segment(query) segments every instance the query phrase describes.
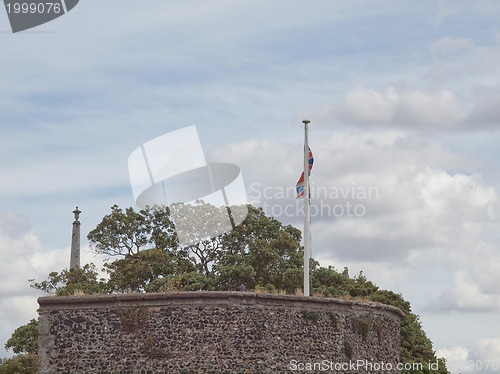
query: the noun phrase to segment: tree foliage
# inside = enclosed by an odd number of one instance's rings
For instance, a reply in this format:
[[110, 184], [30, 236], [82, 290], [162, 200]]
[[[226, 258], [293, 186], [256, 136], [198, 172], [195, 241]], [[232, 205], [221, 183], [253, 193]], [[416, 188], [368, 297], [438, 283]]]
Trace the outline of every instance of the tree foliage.
[[157, 207], [152, 209], [145, 209], [135, 212], [132, 208], [128, 208], [124, 211], [116, 205], [114, 205], [110, 214], [105, 216], [95, 229], [88, 234], [89, 241], [96, 253], [106, 254], [112, 256], [134, 255], [143, 249], [154, 248], [165, 250], [177, 247], [177, 242], [175, 229], [171, 220], [168, 208]]
[[38, 374], [38, 356], [34, 354], [25, 354], [16, 356], [10, 359], [5, 359], [3, 363], [0, 366], [0, 374]]
[[[194, 274], [190, 277], [183, 276], [185, 285], [199, 284], [202, 289], [218, 289], [222, 290], [237, 289], [242, 282], [250, 289], [272, 285], [276, 288], [292, 293], [302, 284], [302, 274], [301, 270], [303, 253], [300, 244], [300, 231], [290, 225], [286, 226], [275, 219], [266, 216], [261, 209], [249, 205], [247, 216], [243, 223], [233, 230], [214, 238], [197, 237], [200, 242], [184, 247], [180, 245], [171, 219], [169, 209], [165, 207], [147, 208], [136, 213], [131, 207], [124, 211], [116, 205], [111, 208], [112, 212], [104, 217], [101, 223], [87, 235], [94, 252], [123, 258], [105, 265], [110, 277], [108, 285], [112, 291], [145, 291], [150, 283], [156, 279], [176, 274], [195, 273], [204, 275], [204, 280]], [[198, 207], [188, 206], [182, 209], [188, 210], [190, 216], [196, 216], [199, 211], [207, 211], [206, 204]], [[205, 227], [202, 231], [210, 232]], [[203, 223], [196, 221], [201, 227]]]
[[284, 290], [289, 293], [294, 293], [301, 285], [303, 281], [302, 269], [303, 255], [303, 250], [300, 245], [301, 234], [299, 230], [290, 225], [285, 225], [273, 218], [267, 217], [261, 209], [249, 206], [247, 218], [238, 227], [222, 236], [221, 240], [223, 249], [218, 252], [216, 258], [216, 263], [213, 268], [215, 280], [215, 288], [223, 290], [237, 289], [242, 282], [249, 289], [271, 285], [276, 289]]
[[124, 259], [118, 259], [110, 263], [106, 263], [104, 266], [110, 277], [107, 283], [107, 287], [110, 292], [147, 292], [151, 283], [156, 280], [175, 275], [183, 274], [195, 271], [195, 268], [191, 261], [174, 253], [154, 248], [149, 250], [143, 250], [133, 256], [126, 255]]
[[37, 354], [38, 350], [38, 320], [32, 319], [29, 323], [18, 328], [14, 332], [10, 338], [5, 345], [6, 350], [11, 348], [17, 354], [24, 353], [33, 354]]
[[179, 222], [184, 231], [188, 231], [197, 235], [187, 240], [193, 244], [186, 246], [181, 246], [178, 239], [178, 235], [170, 215], [170, 208], [163, 206], [156, 206], [135, 212], [132, 208], [128, 208], [124, 211], [116, 205], [111, 208], [112, 212], [104, 217], [102, 221], [87, 236], [93, 250], [97, 253], [112, 256], [138, 256], [141, 251], [155, 249], [170, 253], [175, 257], [179, 258], [183, 257], [192, 262], [199, 272], [204, 272], [208, 277], [217, 252], [222, 246], [220, 237], [210, 237], [208, 227], [214, 228], [219, 221], [215, 219], [215, 223], [202, 220], [208, 210], [213, 214], [208, 216], [219, 216], [223, 213], [227, 214], [225, 207], [219, 208], [212, 207], [205, 203], [199, 205], [177, 204], [176, 211], [182, 211], [186, 219], [190, 217], [191, 231], [186, 227], [186, 222]]
[[32, 288], [38, 289], [48, 293], [53, 293], [59, 296], [63, 296], [74, 295], [78, 293], [88, 294], [105, 293], [107, 292], [107, 285], [105, 279], [98, 279], [98, 273], [94, 264], [85, 264], [82, 268], [64, 269], [61, 273], [55, 272], [51, 272], [48, 279], [41, 282], [37, 283], [32, 279], [29, 280]]

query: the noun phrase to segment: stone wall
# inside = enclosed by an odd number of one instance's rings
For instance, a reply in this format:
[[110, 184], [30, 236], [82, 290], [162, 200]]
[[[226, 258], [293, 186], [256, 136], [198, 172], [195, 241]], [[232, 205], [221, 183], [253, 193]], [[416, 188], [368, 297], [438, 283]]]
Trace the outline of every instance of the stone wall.
[[[181, 292], [175, 293], [76, 296], [68, 297], [39, 297], [39, 343], [40, 373], [221, 373], [254, 373], [333, 372], [341, 363], [360, 362], [397, 366], [400, 349], [400, 323], [404, 314], [396, 308], [380, 304], [336, 299], [236, 292]], [[354, 372], [375, 372], [358, 367]]]

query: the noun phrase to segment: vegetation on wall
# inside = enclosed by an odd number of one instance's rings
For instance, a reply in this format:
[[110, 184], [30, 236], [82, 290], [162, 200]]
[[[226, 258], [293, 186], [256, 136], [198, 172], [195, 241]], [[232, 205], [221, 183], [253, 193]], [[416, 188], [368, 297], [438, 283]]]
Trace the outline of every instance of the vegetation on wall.
[[146, 323], [149, 318], [149, 314], [146, 308], [138, 306], [140, 307], [133, 307], [121, 308], [115, 311], [120, 321], [120, 327], [123, 331], [130, 332], [136, 332]]
[[369, 332], [372, 326], [373, 321], [373, 317], [371, 315], [367, 315], [365, 316], [358, 316], [354, 321], [354, 331], [358, 334], [362, 336], [363, 341], [366, 341]]

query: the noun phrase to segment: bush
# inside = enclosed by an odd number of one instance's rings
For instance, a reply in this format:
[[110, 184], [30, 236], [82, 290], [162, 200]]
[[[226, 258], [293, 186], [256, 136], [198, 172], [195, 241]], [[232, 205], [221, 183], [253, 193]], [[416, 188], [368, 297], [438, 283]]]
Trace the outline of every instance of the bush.
[[0, 374], [38, 374], [38, 356], [35, 354], [26, 354], [22, 355], [16, 356], [11, 359], [6, 359], [0, 367]]

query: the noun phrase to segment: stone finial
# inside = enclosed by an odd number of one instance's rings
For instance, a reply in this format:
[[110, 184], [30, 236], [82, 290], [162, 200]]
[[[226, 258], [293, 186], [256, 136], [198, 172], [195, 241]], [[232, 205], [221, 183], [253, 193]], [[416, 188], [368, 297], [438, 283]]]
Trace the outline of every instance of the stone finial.
[[77, 222], [79, 218], [79, 214], [82, 212], [78, 209], [78, 205], [74, 211], [73, 211], [75, 218], [75, 219]]

